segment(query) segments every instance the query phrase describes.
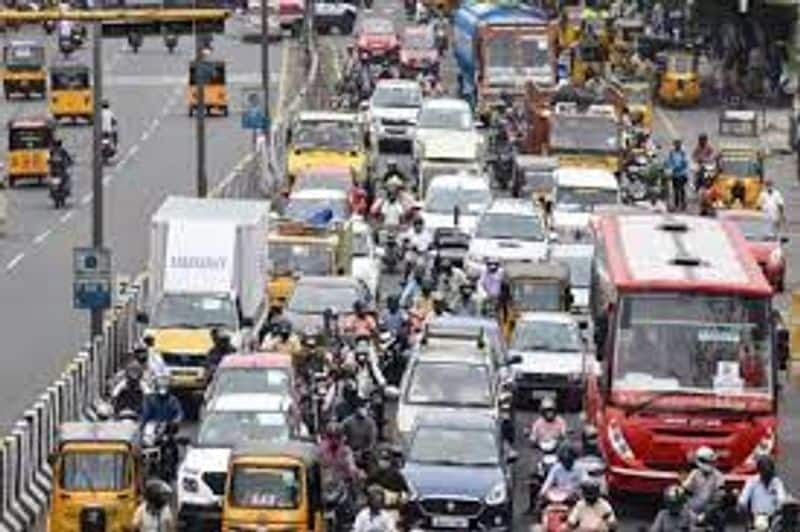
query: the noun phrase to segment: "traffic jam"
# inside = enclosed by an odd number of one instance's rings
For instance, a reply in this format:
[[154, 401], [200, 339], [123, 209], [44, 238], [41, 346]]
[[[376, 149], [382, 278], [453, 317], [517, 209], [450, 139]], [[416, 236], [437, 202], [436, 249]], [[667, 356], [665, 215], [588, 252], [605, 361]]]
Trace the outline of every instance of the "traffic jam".
[[[725, 84], [711, 97], [700, 73], [712, 55], [685, 9], [629, 2], [506, 2], [410, 0], [383, 9], [366, 3], [315, 2], [316, 46], [341, 38], [326, 107], [296, 111], [288, 118], [278, 188], [271, 198], [203, 198], [169, 195], [150, 216], [147, 265], [150, 293], [136, 317], [139, 340], [97, 407], [99, 420], [63, 423], [49, 460], [53, 481], [46, 526], [52, 531], [325, 531], [378, 532], [432, 530], [509, 531], [800, 531], [800, 506], [781, 460], [782, 392], [791, 349], [789, 326], [776, 301], [790, 292], [786, 203], [766, 160], [759, 107], [746, 82]], [[660, 117], [665, 108], [687, 116], [716, 97], [697, 138], [674, 138]], [[25, 132], [45, 142], [49, 124], [9, 123], [10, 150], [31, 150]], [[60, 74], [88, 90], [88, 74], [75, 68]], [[205, 98], [203, 106], [229, 114], [226, 101]], [[291, 34], [302, 37], [302, 19], [293, 11]], [[6, 47], [5, 62], [29, 60]], [[9, 185], [14, 187], [15, 157], [10, 151]], [[56, 148], [49, 162], [69, 166]], [[50, 192], [63, 206], [59, 181]], [[225, 84], [224, 62], [215, 76]]]

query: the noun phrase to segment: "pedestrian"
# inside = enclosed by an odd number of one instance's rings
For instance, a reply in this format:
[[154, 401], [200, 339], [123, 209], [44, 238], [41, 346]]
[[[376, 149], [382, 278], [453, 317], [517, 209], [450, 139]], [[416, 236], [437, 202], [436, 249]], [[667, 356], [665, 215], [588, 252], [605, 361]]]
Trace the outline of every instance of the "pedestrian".
[[758, 207], [772, 222], [775, 233], [781, 228], [785, 218], [785, 205], [783, 197], [780, 191], [775, 188], [772, 180], [766, 179], [764, 183], [764, 188], [761, 192], [758, 199]]
[[673, 195], [673, 202], [675, 210], [686, 210], [686, 187], [688, 180], [688, 173], [689, 165], [687, 155], [683, 149], [681, 140], [677, 139], [673, 143], [673, 148], [669, 153], [666, 164], [671, 176]]

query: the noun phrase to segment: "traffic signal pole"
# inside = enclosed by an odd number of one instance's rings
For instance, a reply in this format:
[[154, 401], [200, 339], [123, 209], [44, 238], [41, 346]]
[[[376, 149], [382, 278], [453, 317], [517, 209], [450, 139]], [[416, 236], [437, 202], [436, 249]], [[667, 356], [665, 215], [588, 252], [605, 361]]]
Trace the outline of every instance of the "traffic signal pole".
[[204, 91], [206, 70], [203, 65], [205, 58], [204, 56], [203, 35], [195, 28], [195, 89], [197, 94], [195, 114], [196, 122], [196, 153], [197, 177], [196, 175], [197, 196], [201, 198], [206, 197], [208, 188], [206, 168], [206, 144], [205, 121], [206, 108]]
[[[103, 87], [102, 58], [102, 22], [93, 22], [92, 40], [93, 68], [93, 145], [92, 174], [93, 192], [92, 215], [92, 246], [97, 249], [102, 248], [104, 239], [103, 214], [103, 169], [102, 146], [102, 109]], [[102, 334], [102, 329], [104, 313], [102, 309], [92, 309], [91, 314], [91, 332], [92, 338]]]

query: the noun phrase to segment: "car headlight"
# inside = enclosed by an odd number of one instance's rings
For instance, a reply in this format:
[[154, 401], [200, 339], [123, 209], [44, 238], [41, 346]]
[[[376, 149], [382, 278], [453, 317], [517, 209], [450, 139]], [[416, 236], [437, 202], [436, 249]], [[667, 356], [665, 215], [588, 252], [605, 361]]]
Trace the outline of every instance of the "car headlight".
[[190, 476], [184, 476], [181, 480], [181, 485], [183, 490], [187, 492], [193, 493], [197, 493], [199, 488], [199, 483], [197, 478]]
[[608, 437], [612, 448], [617, 455], [627, 461], [633, 461], [635, 458], [632, 450], [625, 438], [619, 425], [615, 422], [611, 422], [608, 426]]
[[497, 505], [501, 504], [505, 502], [507, 497], [507, 490], [505, 482], [501, 481], [493, 486], [486, 496], [485, 501], [487, 505]]
[[775, 433], [772, 429], [768, 429], [766, 433], [754, 448], [745, 463], [751, 467], [755, 467], [758, 457], [772, 454], [775, 447], [776, 440]]
[[779, 266], [783, 259], [783, 251], [781, 247], [777, 247], [768, 255], [768, 263], [772, 266]]

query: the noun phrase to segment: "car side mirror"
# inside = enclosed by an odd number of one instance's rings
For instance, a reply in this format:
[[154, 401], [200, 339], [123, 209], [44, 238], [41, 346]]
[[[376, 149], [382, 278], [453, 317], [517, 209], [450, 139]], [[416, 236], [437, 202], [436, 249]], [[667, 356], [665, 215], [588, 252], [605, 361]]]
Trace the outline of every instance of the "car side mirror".
[[136, 319], [137, 323], [144, 325], [150, 324], [149, 323], [149, 317], [147, 313], [142, 311], [136, 313]]

